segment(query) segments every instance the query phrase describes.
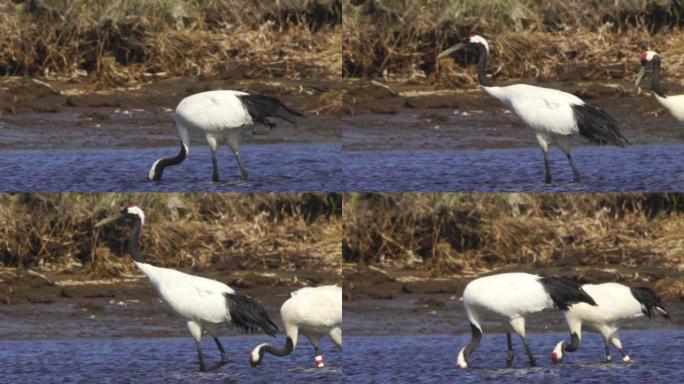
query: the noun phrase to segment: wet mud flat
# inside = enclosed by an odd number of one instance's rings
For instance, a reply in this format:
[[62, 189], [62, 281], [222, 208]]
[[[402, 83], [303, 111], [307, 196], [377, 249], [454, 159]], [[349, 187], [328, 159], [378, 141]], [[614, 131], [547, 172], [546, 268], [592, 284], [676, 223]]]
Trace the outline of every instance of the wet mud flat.
[[[347, 81], [347, 91], [343, 97], [345, 114], [342, 118], [344, 128], [343, 149], [351, 151], [372, 151], [438, 149], [481, 149], [538, 147], [533, 132], [524, 126], [519, 118], [479, 88], [445, 89], [425, 84], [391, 84], [382, 86], [364, 81]], [[626, 81], [605, 83], [578, 82], [533, 83], [529, 84], [558, 89], [577, 95], [588, 103], [599, 106], [609, 112], [617, 121], [632, 146], [684, 144], [684, 128], [645, 90], [638, 94], [634, 90], [631, 83]], [[684, 93], [683, 89], [673, 88], [673, 94]], [[586, 145], [585, 141], [578, 138], [575, 145]]]
[[[148, 337], [184, 337], [189, 335], [186, 327], [166, 306], [158, 296], [149, 282], [142, 274], [127, 275], [117, 278], [94, 278], [81, 273], [51, 273], [21, 272], [5, 270], [0, 272], [0, 340], [97, 338]], [[189, 273], [222, 281], [238, 291], [253, 297], [263, 304], [274, 322], [282, 328], [279, 313], [281, 304], [290, 297], [290, 292], [302, 287], [335, 283], [336, 273], [334, 265], [326, 263], [308, 268], [301, 268], [294, 272], [271, 270], [238, 271], [234, 269], [222, 269], [187, 271]], [[221, 335], [241, 335], [236, 328], [227, 325], [221, 328]]]
[[[244, 132], [242, 142], [250, 144], [299, 143], [324, 143], [339, 142], [341, 135], [339, 128], [330, 117], [338, 112], [340, 104], [341, 85], [334, 81], [324, 80], [250, 79], [233, 79], [171, 78], [153, 81], [148, 83], [108, 90], [97, 90], [75, 81], [55, 81], [48, 84], [24, 78], [6, 78], [0, 84], [0, 149], [114, 148], [178, 146], [178, 139], [173, 120], [173, 112], [181, 99], [192, 94], [217, 89], [243, 90], [247, 92], [273, 94], [289, 106], [302, 112], [307, 116], [294, 125], [279, 120], [272, 131], [264, 127], [256, 127], [252, 132]], [[204, 135], [195, 133], [191, 135], [191, 143], [206, 145]]]

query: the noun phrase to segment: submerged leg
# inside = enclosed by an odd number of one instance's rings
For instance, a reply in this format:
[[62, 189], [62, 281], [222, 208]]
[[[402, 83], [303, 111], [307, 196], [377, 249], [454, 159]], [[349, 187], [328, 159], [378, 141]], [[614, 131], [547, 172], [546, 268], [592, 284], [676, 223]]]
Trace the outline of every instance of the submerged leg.
[[605, 353], [605, 358], [606, 362], [611, 362], [612, 360], [612, 358], [610, 352], [609, 343], [608, 339], [605, 339], [604, 337]]
[[206, 134], [206, 138], [211, 150], [212, 161], [213, 171], [212, 177], [212, 181], [217, 182], [219, 181], [219, 173], [217, 159], [217, 139], [214, 135]]
[[626, 354], [622, 346], [620, 339], [615, 335], [610, 338], [610, 340], [613, 345], [623, 356], [623, 361], [625, 362], [629, 362], [631, 361], [630, 357]]
[[221, 354], [221, 365], [223, 365], [229, 362], [229, 358], [224, 349], [220, 341], [216, 336], [212, 336], [212, 337], [216, 344]]
[[196, 348], [198, 355], [200, 371], [205, 372], [207, 371], [204, 360], [204, 357], [202, 352], [200, 343], [202, 335], [202, 330], [199, 324], [193, 321], [188, 321], [187, 326], [195, 342]]
[[319, 347], [320, 336], [316, 335], [308, 336], [308, 337], [311, 343], [314, 348], [315, 358], [315, 362], [316, 366], [320, 368], [325, 366], [325, 363], [321, 354]]
[[550, 184], [552, 181], [549, 159], [548, 158], [548, 152], [549, 140], [545, 137], [543, 135], [537, 134], [536, 137], [540, 146], [543, 151], [545, 170], [545, 183]]
[[510, 324], [512, 328], [520, 337], [524, 345], [526, 352], [528, 356], [530, 367], [536, 367], [536, 361], [532, 353], [527, 341], [525, 329], [525, 320], [521, 316], [510, 321]]
[[507, 334], [507, 339], [508, 349], [506, 363], [507, 361], [507, 368], [511, 368], [513, 364], [514, 357], [514, 353], [512, 344], [511, 333], [507, 331], [506, 336]]
[[240, 169], [241, 177], [242, 180], [248, 180], [248, 173], [245, 168], [239, 153], [239, 138], [240, 134], [238, 129], [234, 132], [230, 132], [226, 134], [226, 140], [229, 147], [235, 156], [237, 162]]
[[571, 166], [573, 173], [573, 178], [576, 183], [580, 183], [581, 181], [581, 177], [579, 172], [575, 165], [574, 161], [569, 151], [568, 153], [567, 151], [566, 155]]

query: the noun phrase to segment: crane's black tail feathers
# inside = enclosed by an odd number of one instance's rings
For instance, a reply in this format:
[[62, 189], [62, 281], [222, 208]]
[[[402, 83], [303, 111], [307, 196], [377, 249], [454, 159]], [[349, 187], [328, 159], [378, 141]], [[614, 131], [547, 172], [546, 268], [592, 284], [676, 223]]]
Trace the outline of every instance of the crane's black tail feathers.
[[593, 298], [581, 288], [582, 284], [574, 280], [560, 277], [543, 277], [539, 280], [551, 298], [554, 304], [554, 306], [560, 310], [568, 310], [571, 305], [582, 302], [592, 305], [597, 305]]
[[586, 104], [581, 105], [576, 105], [572, 106], [577, 123], [580, 135], [592, 143], [598, 145], [609, 145], [624, 146], [628, 144], [628, 140], [621, 133], [617, 123], [609, 114], [602, 109], [592, 105]]
[[642, 307], [642, 311], [647, 317], [652, 318], [656, 311], [660, 312], [663, 317], [668, 320], [670, 319], [669, 313], [666, 309], [662, 301], [650, 288], [644, 287], [638, 287], [636, 288], [630, 288], [632, 294], [636, 300], [640, 303]]
[[279, 118], [294, 124], [297, 117], [301, 117], [304, 115], [288, 107], [275, 97], [263, 94], [250, 94], [239, 96], [240, 100], [246, 108], [254, 123], [262, 124], [270, 127], [274, 124], [265, 119], [269, 117], [274, 117]]
[[251, 297], [237, 293], [224, 293], [231, 318], [232, 323], [241, 329], [244, 333], [255, 333], [259, 328], [267, 334], [274, 337], [279, 331], [278, 327], [272, 322], [263, 306]]

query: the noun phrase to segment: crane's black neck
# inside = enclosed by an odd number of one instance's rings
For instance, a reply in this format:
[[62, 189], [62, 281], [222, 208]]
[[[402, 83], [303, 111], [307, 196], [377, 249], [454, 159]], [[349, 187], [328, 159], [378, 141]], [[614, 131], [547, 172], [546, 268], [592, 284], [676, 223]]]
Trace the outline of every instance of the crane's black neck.
[[157, 161], [152, 172], [152, 180], [157, 181], [161, 180], [162, 175], [165, 168], [169, 166], [173, 166], [182, 163], [185, 159], [187, 155], [187, 149], [185, 145], [181, 139], [181, 147], [178, 155], [173, 157], [163, 158]]
[[292, 338], [287, 337], [285, 346], [279, 349], [274, 347], [267, 343], [261, 350], [262, 355], [267, 352], [276, 356], [281, 357], [285, 356], [291, 353], [294, 349], [294, 344]]
[[141, 259], [139, 247], [139, 237], [141, 230], [142, 226], [142, 222], [139, 217], [135, 216], [134, 219], [133, 230], [130, 236], [129, 241], [129, 249], [132, 257], [134, 261], [139, 262], [143, 262]]
[[491, 87], [492, 85], [491, 80], [487, 77], [486, 72], [486, 67], [488, 56], [488, 52], [484, 45], [479, 45], [479, 50], [478, 73], [478, 79], [480, 84], [485, 87]]
[[665, 93], [660, 84], [660, 79], [661, 65], [660, 58], [656, 55], [653, 59], [653, 65], [652, 63], [653, 68], [652, 77], [652, 91], [659, 96], [665, 98]]

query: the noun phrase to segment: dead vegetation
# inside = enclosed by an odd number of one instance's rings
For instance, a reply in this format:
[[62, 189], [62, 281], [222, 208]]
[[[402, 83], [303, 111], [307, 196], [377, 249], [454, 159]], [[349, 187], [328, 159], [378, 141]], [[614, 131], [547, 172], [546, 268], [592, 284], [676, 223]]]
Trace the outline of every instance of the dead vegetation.
[[676, 278], [659, 288], [669, 295], [684, 295], [684, 277], [680, 274], [684, 267], [684, 194], [495, 194], [491, 193], [469, 194], [405, 194], [350, 194], [345, 197], [344, 215], [343, 258], [347, 262], [408, 270], [428, 271], [435, 277], [506, 268], [612, 268], [659, 269], [680, 272]]
[[684, 3], [672, 0], [653, 1], [641, 0], [605, 1], [575, 0], [532, 1], [518, 0], [440, 0], [428, 2], [420, 0], [346, 0], [343, 5], [344, 20], [343, 31], [343, 77], [382, 77], [387, 80], [428, 82], [443, 85], [476, 85], [475, 71], [466, 71], [463, 67], [477, 59], [464, 52], [452, 55], [453, 59], [435, 61], [437, 54], [473, 31], [488, 39], [491, 48], [490, 69], [503, 79], [514, 78], [534, 78], [540, 80], [589, 80], [632, 79], [639, 66], [639, 54], [647, 46], [662, 52], [664, 69], [670, 74], [684, 73], [684, 58], [680, 48], [684, 43], [681, 27], [684, 23]]
[[284, 271], [313, 268], [336, 273], [341, 264], [340, 249], [341, 196], [337, 194], [241, 194], [201, 193], [137, 194], [32, 194], [0, 195], [0, 266], [51, 272], [85, 272], [88, 277], [121, 277], [135, 271], [127, 249], [127, 240], [131, 224], [121, 223], [95, 230], [94, 223], [116, 210], [125, 202], [133, 202], [146, 212], [146, 224], [141, 237], [141, 251], [145, 259], [157, 265], [176, 268], [203, 268], [244, 270], [273, 269]]
[[166, 76], [241, 77], [285, 77], [296, 79], [303, 77], [335, 78], [340, 76], [339, 65], [341, 58], [341, 6], [338, 0], [288, 0], [268, 2], [228, 0], [193, 1], [189, 0], [118, 0], [112, 1], [16, 0], [0, 6], [0, 75], [26, 75], [51, 79], [85, 79], [102, 87], [137, 82]]

